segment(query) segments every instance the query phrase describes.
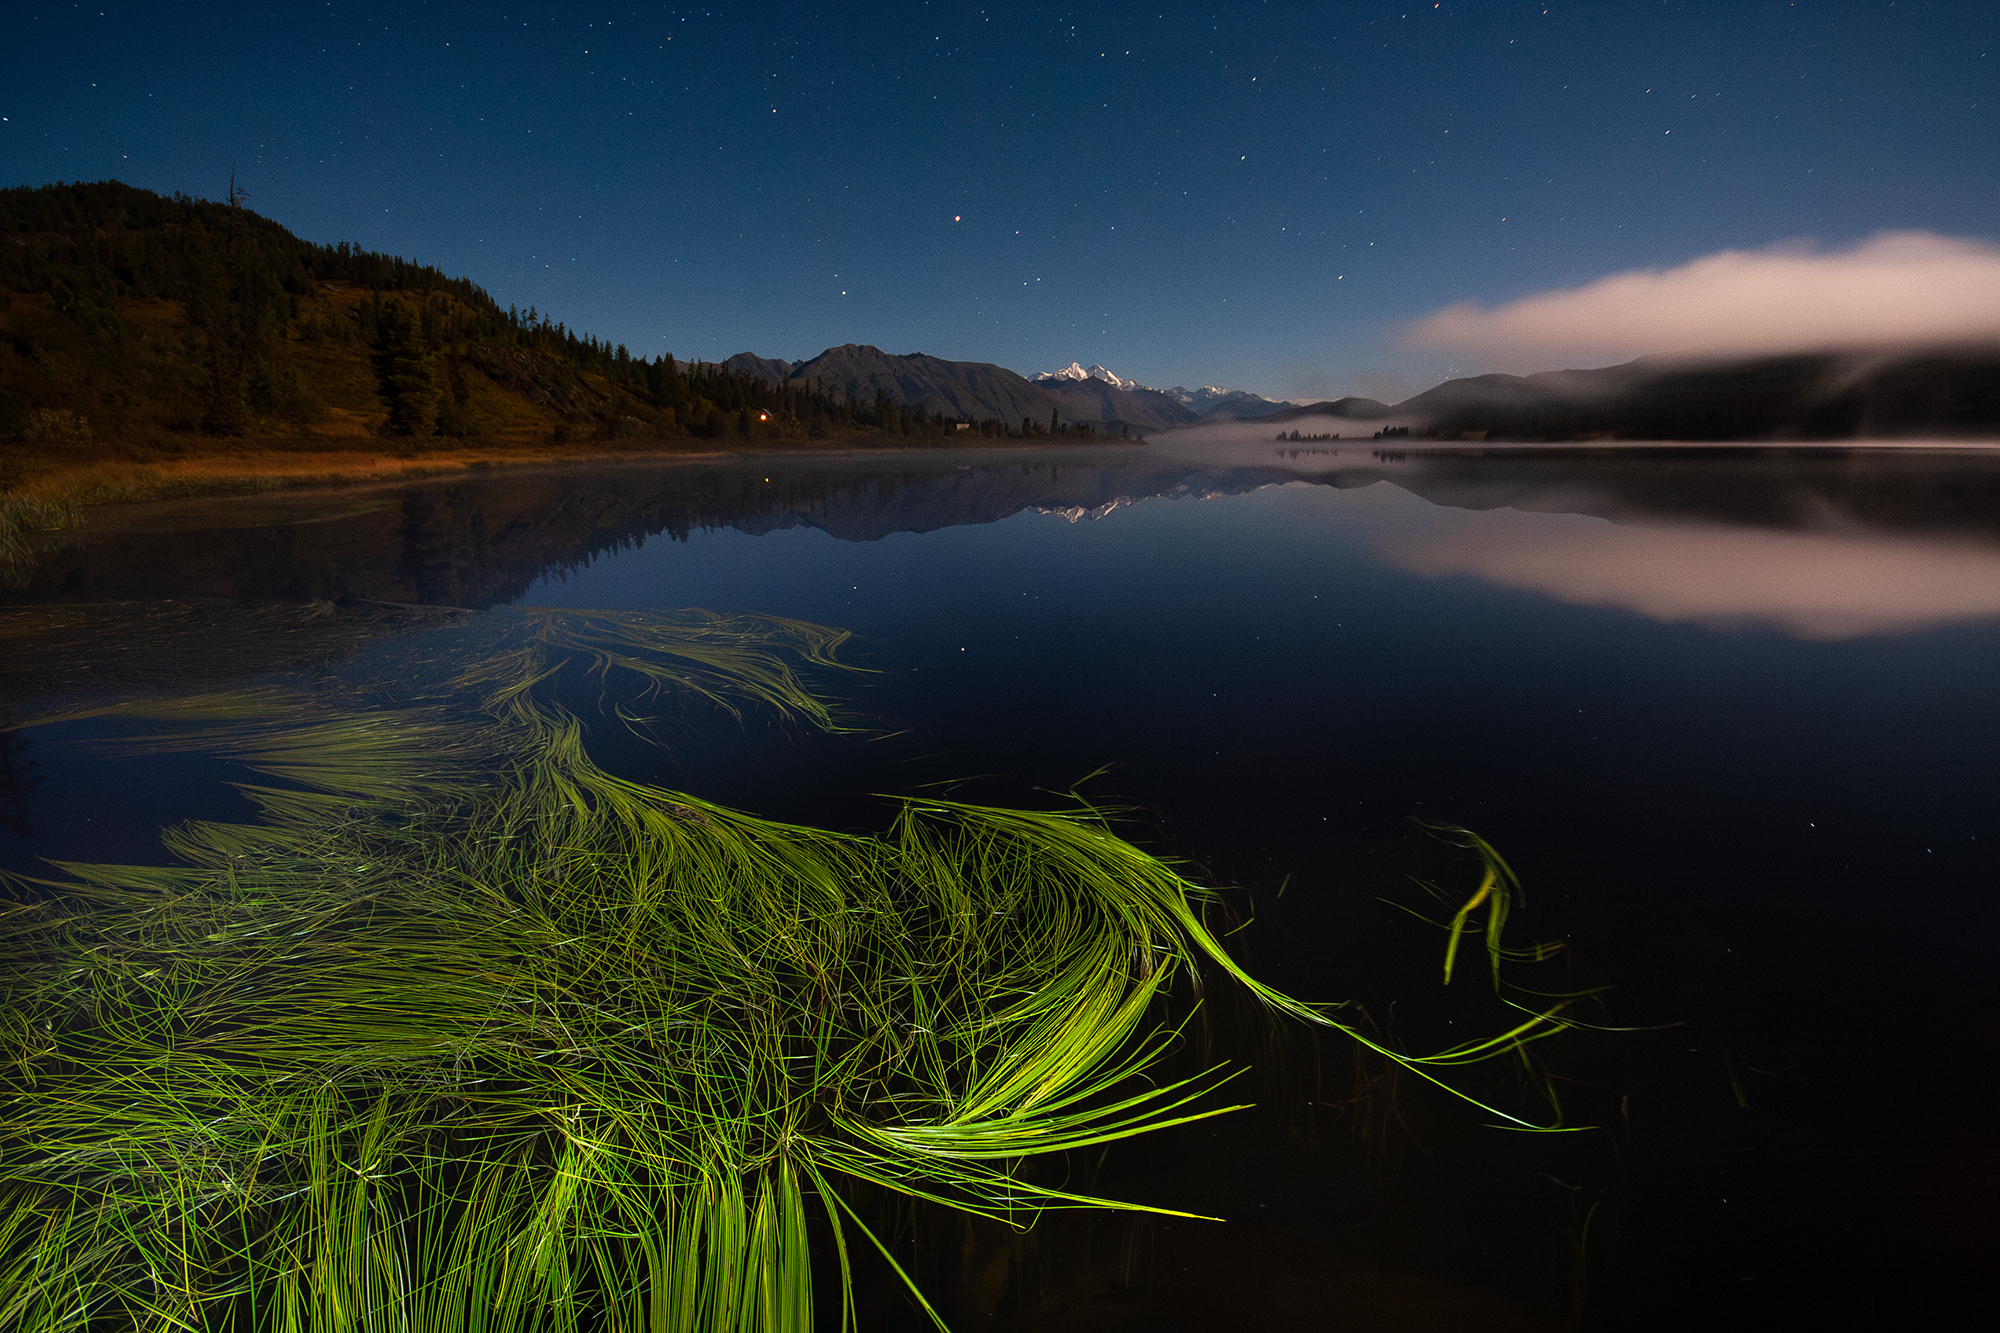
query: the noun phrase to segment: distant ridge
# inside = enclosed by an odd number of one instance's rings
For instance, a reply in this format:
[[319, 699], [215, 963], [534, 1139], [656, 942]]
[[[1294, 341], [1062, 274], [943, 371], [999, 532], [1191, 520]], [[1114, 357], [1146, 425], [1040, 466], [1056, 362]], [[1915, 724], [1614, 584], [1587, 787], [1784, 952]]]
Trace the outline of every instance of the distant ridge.
[[1147, 388], [1134, 380], [1123, 379], [1100, 364], [1093, 364], [1086, 371], [1079, 362], [1073, 362], [1069, 366], [1054, 372], [1042, 372], [1033, 377], [1033, 382], [1040, 384], [1055, 382], [1082, 383], [1091, 379], [1106, 384], [1113, 388], [1129, 390]]
[[1245, 391], [1221, 389], [1205, 385], [1201, 390], [1191, 392], [1181, 389], [1166, 390], [1168, 395], [1186, 403], [1200, 414], [1204, 421], [1260, 419], [1301, 406], [1292, 402], [1273, 400]]
[[1312, 417], [1330, 417], [1361, 421], [1377, 421], [1389, 418], [1397, 410], [1372, 399], [1350, 396], [1339, 399], [1303, 406], [1287, 408], [1259, 415], [1256, 419], [1269, 422], [1283, 422], [1296, 421]]
[[1200, 418], [1195, 413], [1163, 392], [1147, 388], [1119, 388], [1103, 380], [1088, 378], [1038, 381], [1035, 386], [1059, 401], [1065, 420], [1119, 422], [1157, 429], [1192, 424]]
[[996, 419], [1017, 427], [1026, 418], [1045, 425], [1059, 405], [1053, 398], [1015, 372], [993, 364], [949, 361], [923, 353], [893, 355], [871, 345], [843, 344], [793, 367], [788, 378], [794, 382], [815, 382], [827, 393], [847, 395], [865, 404], [881, 393], [897, 402], [932, 413], [940, 411], [953, 418]]
[[760, 357], [748, 352], [744, 352], [731, 356], [721, 364], [729, 370], [739, 374], [755, 376], [773, 387], [780, 385], [790, 378], [794, 365], [789, 362]]
[[1524, 376], [1493, 374], [1450, 380], [1390, 407], [1369, 400], [1350, 398], [1269, 415], [1272, 423], [1322, 417], [1379, 421], [1414, 438], [1537, 441], [1601, 440], [1762, 441], [2000, 435], [2000, 346], [1942, 347], [1836, 351], [1753, 358], [1706, 359], [1650, 357], [1601, 369], [1552, 371]]
[[871, 345], [843, 344], [801, 363], [740, 352], [720, 364], [733, 373], [756, 377], [772, 387], [789, 386], [848, 397], [865, 406], [880, 397], [901, 407], [955, 420], [998, 421], [1014, 429], [1026, 421], [1045, 428], [1054, 420], [1069, 425], [1089, 425], [1110, 431], [1159, 429], [1191, 424], [1197, 416], [1177, 401], [1155, 390], [1119, 388], [1123, 382], [1099, 367], [1041, 376], [1035, 382], [996, 364], [947, 360], [924, 353], [891, 354]]
[[[1246, 391], [1207, 386], [1192, 391], [1179, 386], [1161, 390], [1121, 377], [1099, 363], [1086, 368], [1074, 360], [1068, 367], [1052, 372], [1041, 372], [1032, 378], [1037, 386], [1067, 398], [1087, 411], [1094, 402], [1107, 420], [1119, 419], [1164, 427], [1188, 424], [1212, 416], [1241, 419], [1261, 416], [1296, 405], [1273, 400]], [[1136, 397], [1105, 397], [1108, 390]], [[1168, 400], [1164, 404], [1150, 394]]]

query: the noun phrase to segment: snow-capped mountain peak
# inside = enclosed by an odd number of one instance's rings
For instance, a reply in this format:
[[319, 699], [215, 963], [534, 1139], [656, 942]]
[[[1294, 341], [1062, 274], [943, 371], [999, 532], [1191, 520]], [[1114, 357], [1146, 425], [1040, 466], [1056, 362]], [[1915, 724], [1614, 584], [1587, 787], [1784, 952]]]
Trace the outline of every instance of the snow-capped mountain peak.
[[1094, 380], [1119, 390], [1157, 392], [1186, 408], [1198, 417], [1206, 417], [1213, 413], [1225, 418], [1248, 419], [1294, 405], [1283, 400], [1274, 400], [1248, 391], [1208, 385], [1193, 390], [1180, 386], [1157, 390], [1130, 379], [1124, 379], [1098, 363], [1086, 368], [1079, 362], [1073, 362], [1056, 372], [1043, 372], [1033, 377], [1036, 382], [1085, 384]]
[[1179, 385], [1160, 392], [1200, 413], [1224, 403], [1249, 401], [1266, 402], [1282, 405], [1279, 400], [1271, 400], [1247, 391], [1230, 389], [1211, 385], [1205, 385], [1193, 391]]
[[1079, 362], [1073, 362], [1068, 366], [1055, 372], [1043, 372], [1034, 377], [1036, 381], [1058, 380], [1078, 382], [1095, 379], [1121, 390], [1132, 390], [1145, 388], [1135, 380], [1123, 379], [1102, 365], [1094, 364], [1086, 370]]
[[1089, 377], [1109, 384], [1113, 387], [1124, 390], [1136, 390], [1144, 387], [1135, 380], [1123, 379], [1101, 365], [1093, 364], [1086, 373]]

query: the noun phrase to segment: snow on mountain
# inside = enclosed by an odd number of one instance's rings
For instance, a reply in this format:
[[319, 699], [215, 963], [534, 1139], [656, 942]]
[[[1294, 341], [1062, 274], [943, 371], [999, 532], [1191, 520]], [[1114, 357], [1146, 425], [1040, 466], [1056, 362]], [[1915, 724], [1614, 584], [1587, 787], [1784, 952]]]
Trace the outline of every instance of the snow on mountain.
[[1135, 390], [1147, 388], [1134, 380], [1123, 379], [1103, 366], [1094, 364], [1086, 370], [1079, 363], [1073, 361], [1069, 366], [1055, 372], [1043, 372], [1034, 377], [1035, 381], [1061, 380], [1079, 382], [1089, 379], [1095, 379], [1122, 390]]
[[1274, 400], [1246, 391], [1206, 385], [1194, 390], [1179, 386], [1162, 390], [1155, 390], [1134, 380], [1124, 379], [1101, 365], [1093, 365], [1086, 369], [1077, 361], [1055, 372], [1044, 372], [1032, 377], [1036, 383], [1064, 381], [1081, 384], [1094, 379], [1115, 388], [1128, 391], [1159, 392], [1188, 409], [1198, 417], [1219, 411], [1224, 417], [1251, 418], [1297, 405], [1285, 400]]
[[1246, 391], [1206, 385], [1194, 390], [1178, 386], [1160, 391], [1203, 417], [1224, 408], [1225, 415], [1244, 417], [1261, 415], [1267, 411], [1276, 411], [1295, 405], [1283, 400], [1274, 400]]

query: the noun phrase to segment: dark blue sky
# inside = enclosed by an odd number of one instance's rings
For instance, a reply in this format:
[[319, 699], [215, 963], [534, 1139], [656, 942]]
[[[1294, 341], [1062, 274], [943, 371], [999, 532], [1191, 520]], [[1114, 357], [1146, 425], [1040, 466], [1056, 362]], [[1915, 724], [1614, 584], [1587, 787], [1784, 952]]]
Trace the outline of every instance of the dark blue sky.
[[1400, 326], [1457, 300], [1500, 301], [1621, 271], [1802, 238], [1841, 247], [1888, 228], [2000, 240], [2000, 6], [1989, 3], [1284, 4], [766, 4], [691, 9], [645, 5], [51, 4], [6, 0], [0, 79], [0, 180], [13, 184], [112, 177], [155, 189], [222, 197], [232, 161], [256, 208], [315, 241], [347, 239], [470, 275], [495, 295], [646, 353], [715, 358], [745, 350], [797, 360], [844, 341], [998, 363], [1026, 373], [1094, 360], [1153, 385], [1216, 383], [1284, 396], [1401, 395], [1479, 360], [1397, 347]]

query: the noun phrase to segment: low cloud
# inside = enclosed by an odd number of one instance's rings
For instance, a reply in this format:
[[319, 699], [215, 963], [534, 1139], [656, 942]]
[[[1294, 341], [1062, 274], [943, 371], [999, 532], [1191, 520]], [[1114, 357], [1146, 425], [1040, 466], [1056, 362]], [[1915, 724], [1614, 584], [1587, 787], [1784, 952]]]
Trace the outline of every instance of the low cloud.
[[1616, 273], [1577, 288], [1541, 293], [1488, 309], [1469, 302], [1448, 307], [1410, 326], [1402, 340], [1410, 347], [1466, 351], [1511, 368], [1547, 368], [1554, 357], [1620, 360], [1647, 354], [1733, 355], [1918, 343], [2000, 340], [2000, 245], [1911, 231], [1881, 233], [1847, 250], [1822, 252], [1793, 244], [1757, 251], [1722, 251], [1671, 269]]
[[1384, 553], [1394, 564], [1430, 577], [1458, 574], [1583, 605], [1618, 607], [1664, 622], [1694, 622], [1720, 627], [1766, 624], [1806, 639], [1828, 640], [1901, 633], [2000, 615], [2000, 548], [1869, 533], [1825, 533], [1728, 528], [1622, 526], [1599, 520], [1559, 524], [1525, 523], [1503, 512], [1441, 532], [1391, 538]]

